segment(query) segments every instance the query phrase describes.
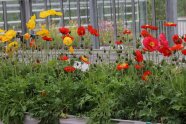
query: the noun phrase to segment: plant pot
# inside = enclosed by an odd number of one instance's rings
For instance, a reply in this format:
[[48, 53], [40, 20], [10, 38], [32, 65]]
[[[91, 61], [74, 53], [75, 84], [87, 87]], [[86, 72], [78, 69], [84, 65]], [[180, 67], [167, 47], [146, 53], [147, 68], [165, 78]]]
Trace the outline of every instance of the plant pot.
[[25, 115], [24, 124], [38, 124], [40, 121], [31, 117], [27, 112]]

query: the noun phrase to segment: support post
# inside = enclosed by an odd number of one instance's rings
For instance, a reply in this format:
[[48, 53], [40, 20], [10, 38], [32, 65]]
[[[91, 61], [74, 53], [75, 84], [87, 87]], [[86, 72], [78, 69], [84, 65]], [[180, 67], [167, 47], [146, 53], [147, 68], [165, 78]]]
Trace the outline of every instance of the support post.
[[[156, 9], [155, 0], [152, 0], [152, 25], [155, 26], [156, 26]], [[157, 38], [157, 31], [155, 31], [155, 35]]]
[[21, 0], [20, 3], [20, 8], [21, 14], [20, 12], [21, 16], [21, 20], [22, 34], [24, 34], [28, 31], [27, 30], [26, 24], [28, 20], [29, 20], [32, 15], [32, 1], [30, 0]]
[[[166, 0], [166, 21], [171, 22], [177, 23], [177, 0]], [[178, 28], [176, 27], [168, 27], [167, 30], [167, 34], [169, 43], [172, 44], [173, 44], [172, 37], [172, 35], [176, 34], [178, 32]]]
[[78, 22], [78, 26], [81, 26], [81, 21], [80, 8], [80, 0], [77, 0], [77, 16]]
[[[46, 20], [45, 19], [47, 29], [49, 29], [49, 27], [50, 23], [49, 25], [50, 21], [49, 23], [50, 17], [47, 17]], [[46, 0], [44, 1], [45, 9], [46, 10], [48, 10], [48, 1], [50, 0]]]
[[4, 30], [8, 30], [8, 24], [7, 15], [7, 11], [6, 2], [4, 1], [2, 1], [2, 5], [3, 9], [2, 7], [3, 11], [3, 16], [4, 26]]
[[136, 20], [135, 7], [135, 0], [133, 0], [131, 1], [132, 9], [132, 21], [133, 25], [132, 23], [133, 27], [133, 47], [136, 48]]
[[64, 20], [64, 7], [63, 0], [59, 0], [62, 14], [63, 14], [63, 16], [61, 16], [61, 20], [60, 24], [63, 28], [65, 25]]
[[[92, 26], [98, 30], [98, 25], [97, 14], [97, 10], [96, 12], [97, 8], [97, 5], [96, 7], [97, 1], [98, 0], [92, 0], [88, 1], [90, 2], [90, 21]], [[100, 46], [98, 37], [93, 36], [93, 49], [99, 49], [99, 45]]]
[[[112, 12], [113, 17], [113, 21], [114, 33], [114, 41], [118, 40], [117, 39], [117, 27], [116, 14], [116, 1], [114, 0], [112, 0], [112, 8], [113, 12], [112, 10], [113, 14]], [[119, 14], [119, 13], [118, 12], [118, 14]]]

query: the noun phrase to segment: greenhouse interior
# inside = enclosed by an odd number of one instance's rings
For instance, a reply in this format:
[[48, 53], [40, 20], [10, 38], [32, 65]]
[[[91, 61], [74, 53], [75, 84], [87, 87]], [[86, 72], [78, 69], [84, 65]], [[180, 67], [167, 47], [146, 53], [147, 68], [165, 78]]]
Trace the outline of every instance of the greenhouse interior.
[[186, 0], [0, 0], [0, 124], [186, 124], [186, 7]]

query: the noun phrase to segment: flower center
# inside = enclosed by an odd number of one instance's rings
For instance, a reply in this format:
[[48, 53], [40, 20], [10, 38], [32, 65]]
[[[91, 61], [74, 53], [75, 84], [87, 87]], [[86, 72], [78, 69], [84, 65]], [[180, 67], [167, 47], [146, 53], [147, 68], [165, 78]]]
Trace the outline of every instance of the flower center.
[[151, 41], [149, 44], [150, 46], [154, 47], [155, 45], [155, 43]]

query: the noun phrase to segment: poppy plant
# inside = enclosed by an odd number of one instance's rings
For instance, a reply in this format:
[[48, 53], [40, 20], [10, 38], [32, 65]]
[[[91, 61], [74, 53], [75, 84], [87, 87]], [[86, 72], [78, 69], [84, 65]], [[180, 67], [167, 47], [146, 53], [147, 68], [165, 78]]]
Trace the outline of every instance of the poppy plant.
[[88, 57], [84, 56], [81, 56], [80, 59], [81, 61], [87, 64], [91, 64], [90, 63], [88, 59]]
[[62, 27], [60, 28], [59, 29], [60, 33], [64, 34], [65, 35], [69, 34], [70, 32], [70, 30], [68, 28]]
[[176, 27], [178, 25], [172, 22], [166, 22], [165, 21], [164, 26], [169, 27]]
[[123, 32], [124, 36], [126, 34], [127, 35], [131, 34], [131, 31], [127, 29], [126, 28]]
[[80, 37], [84, 36], [86, 32], [84, 27], [83, 26], [79, 26], [81, 27], [78, 27], [77, 33]]
[[135, 54], [135, 60], [140, 63], [141, 62], [143, 61], [143, 56], [140, 50], [136, 50], [134, 54]]
[[74, 72], [74, 71], [77, 69], [72, 66], [66, 66], [65, 68], [64, 66], [64, 71], [70, 73]]
[[52, 41], [53, 39], [51, 37], [45, 36], [41, 38], [44, 40], [47, 41]]
[[119, 71], [124, 70], [129, 68], [129, 64], [127, 63], [121, 63], [123, 64], [118, 64], [116, 69]]
[[182, 39], [178, 36], [180, 35], [176, 34], [172, 36], [172, 40], [173, 40], [175, 44], [182, 44]]
[[146, 49], [150, 52], [154, 52], [153, 51], [157, 50], [159, 45], [158, 44], [158, 40], [156, 38], [150, 37], [145, 37], [143, 41], [143, 44]]

